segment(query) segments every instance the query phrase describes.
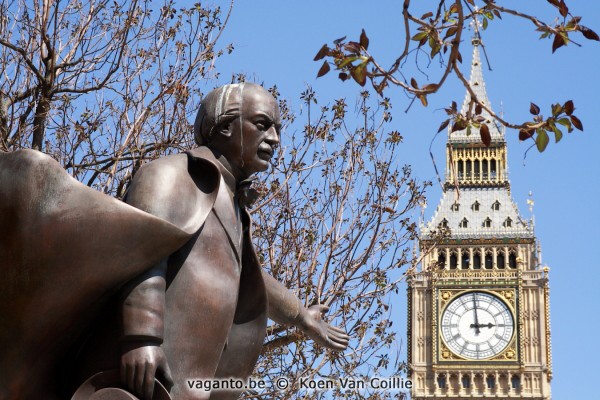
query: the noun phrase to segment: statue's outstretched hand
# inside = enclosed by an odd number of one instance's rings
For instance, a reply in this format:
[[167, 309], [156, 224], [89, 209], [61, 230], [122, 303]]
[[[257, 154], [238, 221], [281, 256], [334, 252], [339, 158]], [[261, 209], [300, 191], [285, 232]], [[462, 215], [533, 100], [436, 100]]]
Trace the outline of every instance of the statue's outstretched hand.
[[143, 400], [151, 400], [154, 392], [155, 378], [156, 373], [160, 371], [166, 382], [164, 382], [166, 387], [171, 387], [173, 382], [167, 360], [163, 350], [160, 345], [136, 342], [128, 342], [123, 345], [120, 368], [121, 382], [131, 393], [139, 397]]
[[313, 340], [317, 343], [321, 345], [337, 351], [341, 351], [347, 348], [350, 337], [341, 329], [331, 325], [322, 319], [322, 314], [328, 311], [329, 307], [325, 305], [314, 305], [300, 313], [300, 322], [297, 326]]

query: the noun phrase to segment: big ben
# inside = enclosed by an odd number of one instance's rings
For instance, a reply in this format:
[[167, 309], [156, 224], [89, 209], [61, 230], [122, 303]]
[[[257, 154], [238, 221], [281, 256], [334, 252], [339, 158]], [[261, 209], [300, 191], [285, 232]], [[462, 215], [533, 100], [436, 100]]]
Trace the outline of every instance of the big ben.
[[[489, 129], [491, 143], [488, 147], [482, 143], [477, 128], [448, 131], [444, 192], [432, 219], [420, 227], [419, 248], [422, 255], [422, 263], [408, 274], [408, 355], [409, 373], [413, 383], [411, 394], [412, 400], [489, 398], [510, 399], [551, 399], [550, 384], [552, 377], [549, 304], [548, 268], [542, 264], [540, 245], [534, 233], [533, 221], [523, 219], [511, 196], [507, 168], [507, 148], [503, 129], [499, 128], [484, 109], [481, 120]], [[470, 84], [478, 99], [490, 107], [483, 78], [479, 50], [480, 43], [474, 39]], [[469, 111], [471, 95], [467, 93], [460, 113]]]

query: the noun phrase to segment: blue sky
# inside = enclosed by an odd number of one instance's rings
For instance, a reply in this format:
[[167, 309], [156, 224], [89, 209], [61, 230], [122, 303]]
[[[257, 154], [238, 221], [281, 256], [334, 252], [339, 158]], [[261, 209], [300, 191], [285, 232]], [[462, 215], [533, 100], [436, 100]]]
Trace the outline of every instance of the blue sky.
[[[511, 192], [523, 216], [530, 217], [526, 201], [531, 190], [535, 204], [536, 233], [542, 244], [543, 260], [550, 268], [552, 334], [554, 378], [552, 384], [553, 398], [595, 398], [598, 391], [590, 383], [596, 381], [595, 362], [600, 353], [600, 342], [597, 338], [600, 323], [595, 307], [599, 307], [598, 290], [600, 259], [595, 253], [600, 225], [599, 198], [600, 155], [600, 109], [597, 98], [600, 87], [597, 70], [600, 59], [600, 43], [581, 39], [582, 48], [571, 45], [552, 54], [550, 40], [539, 40], [532, 24], [506, 15], [503, 21], [492, 23], [482, 38], [493, 70], [484, 69], [487, 91], [493, 107], [511, 121], [520, 122], [529, 119], [529, 103], [533, 100], [547, 114], [551, 103], [575, 100], [576, 114], [583, 122], [585, 132], [574, 131], [556, 145], [552, 141], [543, 155], [534, 149], [523, 159], [529, 145], [519, 142], [515, 131], [507, 130]], [[309, 0], [290, 2], [267, 0], [239, 0], [234, 6], [233, 14], [220, 44], [234, 43], [235, 51], [217, 62], [220, 77], [214, 85], [228, 83], [233, 73], [243, 73], [267, 86], [277, 85], [281, 94], [299, 110], [299, 95], [308, 83], [318, 92], [321, 104], [341, 96], [354, 100], [360, 87], [349, 82], [342, 83], [332, 74], [317, 80], [315, 76], [320, 65], [311, 60], [322, 45], [344, 35], [356, 40], [363, 27], [371, 40], [370, 51], [386, 65], [399, 54], [403, 39], [400, 1], [349, 1], [342, 2]], [[449, 79], [439, 94], [430, 97], [427, 109], [416, 103], [408, 113], [403, 113], [409, 102], [399, 90], [388, 90], [394, 106], [393, 122], [389, 128], [398, 130], [405, 138], [400, 162], [411, 164], [415, 175], [421, 179], [436, 181], [434, 168], [428, 153], [429, 145], [445, 115], [442, 109], [453, 101], [462, 102], [465, 92], [457, 79]], [[583, 16], [582, 23], [600, 33], [600, 3], [594, 1], [570, 0], [568, 4], [573, 14]], [[526, 6], [515, 0], [498, 2], [509, 7], [523, 7], [550, 23], [558, 13], [545, 1], [528, 2]], [[399, 337], [405, 338], [405, 296], [401, 290], [400, 295], [392, 299]], [[428, 207], [424, 214], [430, 218], [441, 195], [441, 188], [436, 185], [428, 191]], [[445, 137], [440, 134], [433, 147], [436, 162], [443, 170]], [[463, 49], [464, 62], [469, 64], [471, 51], [468, 42]], [[409, 67], [420, 83], [427, 80]], [[438, 69], [433, 64], [424, 72], [434, 74]], [[226, 7], [227, 3], [214, 3]]]

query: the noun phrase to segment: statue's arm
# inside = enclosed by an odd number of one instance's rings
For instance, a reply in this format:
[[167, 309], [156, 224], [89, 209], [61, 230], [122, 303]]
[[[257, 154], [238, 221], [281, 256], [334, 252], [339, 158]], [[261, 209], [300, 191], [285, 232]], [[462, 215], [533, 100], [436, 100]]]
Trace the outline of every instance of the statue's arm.
[[263, 270], [262, 274], [268, 298], [268, 316], [274, 321], [282, 324], [296, 326], [316, 342], [322, 345], [338, 351], [344, 350], [348, 346], [349, 336], [340, 328], [330, 325], [322, 319], [322, 314], [328, 311], [329, 307], [322, 305], [315, 305], [308, 308], [304, 307], [300, 300], [288, 289], [282, 284], [265, 271]]

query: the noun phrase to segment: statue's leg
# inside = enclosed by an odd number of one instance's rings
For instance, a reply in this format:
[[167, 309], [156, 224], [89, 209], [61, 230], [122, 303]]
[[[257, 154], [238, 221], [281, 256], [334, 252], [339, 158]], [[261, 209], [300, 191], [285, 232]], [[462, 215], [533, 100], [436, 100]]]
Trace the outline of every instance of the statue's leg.
[[[235, 380], [245, 380], [251, 375], [261, 350], [265, 334], [267, 318], [266, 311], [258, 315], [254, 320], [241, 324], [233, 324], [228, 337], [227, 345], [222, 354], [220, 360], [215, 377], [219, 379], [232, 378]], [[210, 400], [222, 400], [237, 399], [243, 390], [221, 390], [211, 392]]]

